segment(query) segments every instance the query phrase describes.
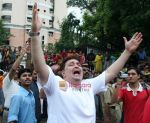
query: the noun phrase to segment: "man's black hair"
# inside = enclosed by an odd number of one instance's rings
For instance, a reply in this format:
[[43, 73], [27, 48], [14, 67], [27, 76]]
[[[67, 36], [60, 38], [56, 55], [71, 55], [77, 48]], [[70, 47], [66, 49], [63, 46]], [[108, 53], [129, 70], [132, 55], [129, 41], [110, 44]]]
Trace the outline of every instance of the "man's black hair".
[[133, 69], [134, 70], [135, 70], [138, 75], [142, 75], [140, 70], [138, 68], [134, 67], [129, 67], [127, 70], [127, 72]]
[[64, 59], [63, 60], [60, 66], [60, 70], [64, 70], [65, 66], [67, 61], [74, 59], [80, 62], [80, 60], [79, 56], [75, 56], [77, 55], [73, 56], [67, 57]]
[[32, 74], [32, 71], [30, 69], [26, 68], [24, 69], [20, 69], [18, 73], [18, 78], [20, 78], [20, 77], [23, 73], [27, 72]]

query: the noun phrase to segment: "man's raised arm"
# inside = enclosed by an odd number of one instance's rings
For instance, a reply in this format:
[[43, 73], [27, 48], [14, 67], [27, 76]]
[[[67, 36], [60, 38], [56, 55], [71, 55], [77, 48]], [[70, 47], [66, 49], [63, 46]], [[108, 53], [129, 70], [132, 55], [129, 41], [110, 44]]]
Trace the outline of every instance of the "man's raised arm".
[[11, 68], [9, 72], [9, 77], [10, 81], [13, 79], [16, 73], [16, 71], [19, 66], [24, 55], [24, 53], [21, 53], [20, 55], [15, 62]]
[[106, 70], [106, 82], [108, 82], [116, 77], [119, 72], [123, 67], [127, 61], [129, 57], [130, 57], [133, 52], [135, 52], [135, 51], [138, 47], [142, 41], [143, 40], [142, 38], [142, 34], [138, 32], [137, 31], [129, 41], [126, 41], [128, 40], [124, 37], [123, 36], [125, 44], [125, 49], [124, 51], [118, 59]]
[[41, 28], [41, 23], [38, 16], [38, 12], [37, 3], [35, 3], [33, 9], [32, 24], [31, 33], [30, 31], [31, 41], [31, 50], [32, 58], [34, 66], [35, 71], [37, 72], [40, 79], [43, 83], [46, 83], [48, 79], [48, 75], [49, 73], [48, 68], [45, 61], [44, 56], [42, 49], [41, 44], [39, 37], [39, 32]]
[[22, 48], [20, 56], [18, 57], [12, 66], [9, 72], [9, 77], [10, 81], [13, 79], [16, 73], [16, 71], [18, 68], [22, 60], [22, 59], [27, 51], [27, 48], [29, 47], [24, 47], [26, 48]]

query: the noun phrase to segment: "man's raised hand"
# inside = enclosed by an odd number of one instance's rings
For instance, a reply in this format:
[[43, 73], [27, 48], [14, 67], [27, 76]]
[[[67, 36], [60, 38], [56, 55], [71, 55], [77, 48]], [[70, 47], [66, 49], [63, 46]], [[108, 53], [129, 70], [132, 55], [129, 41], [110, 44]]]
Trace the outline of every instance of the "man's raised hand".
[[125, 44], [125, 48], [129, 53], [133, 53], [138, 47], [142, 41], [143, 40], [142, 37], [143, 36], [141, 32], [136, 32], [129, 41], [128, 41], [126, 37], [123, 37]]
[[31, 31], [34, 32], [39, 32], [41, 28], [42, 24], [39, 18], [38, 13], [37, 3], [35, 3], [33, 7], [32, 18], [32, 27]]

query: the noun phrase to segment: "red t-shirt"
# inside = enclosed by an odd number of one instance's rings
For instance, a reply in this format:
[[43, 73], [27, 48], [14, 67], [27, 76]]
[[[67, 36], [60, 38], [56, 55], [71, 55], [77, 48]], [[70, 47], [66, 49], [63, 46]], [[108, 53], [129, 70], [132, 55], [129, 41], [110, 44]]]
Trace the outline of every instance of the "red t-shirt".
[[122, 88], [124, 89], [120, 89], [119, 92], [119, 96], [123, 101], [123, 107], [124, 119], [124, 123], [143, 123], [143, 116], [145, 104], [148, 98], [148, 94], [147, 94], [146, 90], [138, 91], [136, 96], [133, 95], [132, 91], [128, 91], [127, 88]]
[[143, 119], [143, 123], [150, 123], [150, 97], [149, 97], [145, 105], [144, 114]]

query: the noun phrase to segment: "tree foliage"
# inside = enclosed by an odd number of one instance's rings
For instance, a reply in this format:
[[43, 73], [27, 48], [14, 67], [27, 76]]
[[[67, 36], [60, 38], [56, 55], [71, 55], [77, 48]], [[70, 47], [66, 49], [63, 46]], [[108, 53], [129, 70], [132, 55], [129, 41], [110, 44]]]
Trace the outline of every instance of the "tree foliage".
[[77, 20], [73, 14], [69, 14], [67, 18], [65, 19], [64, 20], [60, 26], [61, 28], [61, 36], [60, 41], [55, 44], [57, 50], [63, 50], [63, 49], [67, 50], [74, 49], [76, 44], [77, 43], [75, 38], [76, 38], [75, 30], [77, 26], [78, 26], [80, 21], [78, 19]]
[[2, 20], [0, 20], [0, 45], [6, 44], [5, 43], [5, 41], [10, 37], [10, 33], [8, 32], [6, 28], [4, 28], [4, 25]]
[[44, 47], [46, 51], [50, 54], [52, 54], [56, 52], [55, 49], [55, 45], [51, 43], [49, 43]]
[[95, 13], [95, 9], [97, 2], [97, 0], [68, 0], [67, 3], [68, 6], [71, 6], [76, 7], [74, 6], [81, 8], [81, 9], [85, 9], [89, 11], [90, 13], [94, 14]]
[[71, 6], [77, 6], [82, 9], [85, 9], [86, 11], [84, 14], [83, 19], [83, 23], [80, 27], [80, 38], [77, 40], [81, 41], [77, 44], [82, 45], [88, 45], [92, 46], [95, 45], [95, 47], [99, 47], [99, 49], [106, 50], [109, 43], [111, 46], [112, 50], [117, 51], [123, 50], [124, 44], [122, 37], [125, 36], [129, 38], [131, 35], [137, 31], [139, 32], [139, 31], [143, 33], [144, 37], [144, 42], [142, 43], [147, 49], [150, 44], [149, 40], [150, 38], [150, 9], [150, 1], [148, 0], [124, 0], [126, 1], [118, 0], [68, 0], [68, 5]]

